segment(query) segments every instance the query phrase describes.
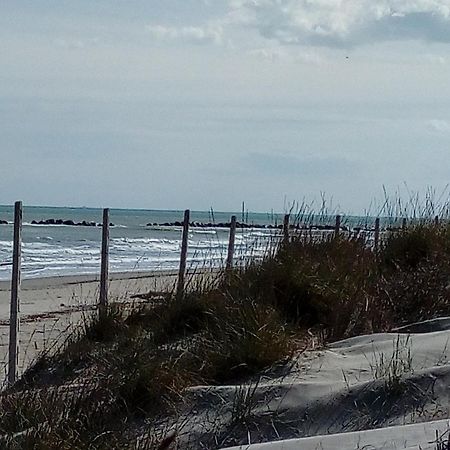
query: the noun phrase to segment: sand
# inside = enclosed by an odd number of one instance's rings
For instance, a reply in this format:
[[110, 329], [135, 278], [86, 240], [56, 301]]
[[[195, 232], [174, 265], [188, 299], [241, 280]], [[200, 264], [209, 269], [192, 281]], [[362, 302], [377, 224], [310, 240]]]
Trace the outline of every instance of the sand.
[[181, 441], [206, 442], [214, 435], [217, 443], [210, 448], [250, 450], [300, 449], [304, 450], [409, 449], [438, 449], [436, 442], [436, 432], [443, 441], [449, 438], [450, 429], [450, 317], [411, 325], [394, 332], [360, 336], [334, 343], [324, 348], [302, 353], [289, 365], [267, 373], [247, 384], [224, 386], [200, 386], [190, 389], [187, 412], [181, 415], [180, 423], [187, 423], [180, 434]]
[[[23, 280], [20, 295], [19, 372], [21, 373], [41, 352], [60, 342], [93, 311], [93, 307], [98, 300], [99, 288], [98, 276], [93, 275], [53, 277]], [[111, 274], [110, 289], [110, 301], [131, 301], [131, 295], [174, 288], [176, 280], [176, 272], [141, 272]], [[9, 331], [10, 282], [0, 281], [0, 378], [4, 379], [8, 351]]]

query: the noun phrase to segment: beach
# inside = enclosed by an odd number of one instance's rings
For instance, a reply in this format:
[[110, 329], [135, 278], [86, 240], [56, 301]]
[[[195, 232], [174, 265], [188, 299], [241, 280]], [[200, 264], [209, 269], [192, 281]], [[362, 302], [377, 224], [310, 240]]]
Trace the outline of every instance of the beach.
[[[450, 338], [448, 228], [432, 222], [392, 234], [380, 248], [368, 247], [365, 241], [344, 234], [322, 239], [288, 240], [275, 255], [258, 264], [227, 272], [219, 287], [213, 283], [218, 270], [188, 271], [185, 295], [168, 298], [160, 294], [176, 287], [178, 271], [111, 273], [109, 285], [110, 303], [125, 305], [123, 315], [102, 315], [91, 333], [82, 327], [98, 314], [99, 276], [87, 274], [24, 279], [21, 291], [19, 377], [28, 366], [34, 368], [3, 394], [10, 414], [20, 422], [25, 414], [28, 421], [19, 437], [12, 425], [0, 438], [0, 444], [29, 438], [26, 433], [37, 433], [32, 439], [41, 442], [42, 423], [51, 441], [71, 426], [76, 434], [84, 426], [87, 434], [95, 424], [94, 437], [88, 436], [89, 442], [101, 436], [108, 448], [125, 448], [126, 443], [158, 445], [176, 440], [177, 448], [213, 448], [226, 450], [295, 448], [316, 449], [448, 449], [450, 401], [449, 392], [450, 367], [448, 347]], [[4, 370], [8, 353], [9, 282], [0, 282], [0, 331]], [[80, 338], [54, 358], [32, 366], [39, 356], [56, 349], [79, 327]], [[114, 430], [104, 433], [121, 418], [116, 447], [111, 446]], [[135, 301], [141, 307], [137, 314], [127, 314]], [[424, 243], [424, 253], [412, 252], [419, 242]], [[189, 292], [202, 279], [205, 289]], [[80, 426], [79, 416], [89, 417], [87, 424]], [[99, 429], [93, 419], [104, 421]], [[142, 425], [141, 414], [150, 420]], [[151, 302], [149, 293], [159, 300]]]
[[[19, 376], [39, 354], [64, 340], [75, 327], [89, 319], [99, 298], [99, 285], [101, 234], [100, 221], [102, 210], [93, 208], [43, 207], [31, 207], [25, 206], [23, 210], [23, 222], [21, 251], [21, 274], [19, 352], [18, 362]], [[182, 217], [181, 211], [127, 210], [112, 209], [110, 217], [109, 264], [110, 281], [109, 296], [111, 302], [137, 301], [131, 296], [151, 291], [171, 290], [174, 286], [179, 265], [182, 228], [179, 221]], [[192, 226], [188, 234], [187, 273], [213, 271], [223, 266], [228, 246], [229, 230], [222, 224], [228, 222], [232, 213], [205, 211], [192, 211]], [[4, 374], [7, 368], [9, 335], [10, 291], [12, 260], [12, 206], [0, 206], [0, 356], [1, 370]], [[256, 223], [268, 226], [279, 218], [259, 213], [252, 213], [246, 216], [247, 223], [238, 230], [235, 239], [235, 264], [260, 257], [276, 241], [278, 230], [253, 228], [251, 224]], [[211, 226], [198, 226], [204, 223]]]
[[[21, 287], [20, 298], [19, 363], [19, 374], [23, 371], [39, 354], [65, 339], [74, 328], [90, 317], [98, 301], [99, 291], [99, 277], [94, 275], [74, 275], [70, 276], [48, 277], [24, 280]], [[110, 302], [133, 302], [132, 296], [155, 291], [171, 290], [175, 285], [177, 277], [177, 271], [166, 271], [164, 272], [141, 272], [115, 273], [110, 275], [109, 294]], [[2, 374], [6, 372], [8, 353], [9, 331], [10, 281], [0, 281], [0, 357]]]

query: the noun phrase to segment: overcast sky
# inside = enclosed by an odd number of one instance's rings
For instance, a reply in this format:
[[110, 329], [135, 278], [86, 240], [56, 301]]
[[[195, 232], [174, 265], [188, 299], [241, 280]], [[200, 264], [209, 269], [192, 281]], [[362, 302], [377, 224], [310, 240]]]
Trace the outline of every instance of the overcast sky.
[[76, 0], [0, 0], [0, 203], [7, 204], [21, 198], [26, 204], [149, 208], [239, 210], [243, 199], [252, 211], [282, 210], [286, 201], [315, 199], [324, 191], [347, 212], [361, 212], [374, 197], [381, 197], [383, 184], [391, 191], [406, 183], [410, 189], [423, 190], [430, 184], [440, 190], [450, 181], [450, 0]]

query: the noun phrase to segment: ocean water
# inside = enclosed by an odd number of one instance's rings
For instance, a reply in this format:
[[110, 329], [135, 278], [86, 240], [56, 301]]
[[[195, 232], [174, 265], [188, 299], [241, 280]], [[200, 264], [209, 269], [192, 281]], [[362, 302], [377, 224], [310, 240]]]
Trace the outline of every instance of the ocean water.
[[[102, 210], [90, 208], [25, 207], [23, 215], [22, 275], [23, 279], [49, 276], [99, 273], [100, 264], [101, 227], [90, 227], [59, 225], [32, 225], [31, 222], [52, 219], [72, 220], [76, 222], [102, 222]], [[169, 223], [183, 220], [183, 211], [131, 210], [111, 209], [110, 220], [115, 226], [110, 228], [110, 272], [119, 272], [155, 270], [169, 270], [178, 268], [181, 242], [181, 227], [169, 227], [147, 226], [148, 223]], [[216, 228], [191, 228], [189, 236], [188, 267], [217, 267], [223, 264], [227, 250], [229, 230]], [[239, 229], [236, 236], [235, 253], [237, 260], [261, 257], [267, 249], [277, 238], [279, 232], [262, 229]], [[8, 225], [0, 225], [0, 280], [10, 279], [11, 269], [13, 226], [13, 206], [0, 206], [0, 220], [8, 221]], [[229, 222], [232, 213], [191, 211], [191, 221], [206, 223], [213, 222]], [[248, 223], [263, 224], [281, 223], [282, 215], [258, 213], [248, 213], [245, 218]], [[236, 213], [239, 221], [242, 214]]]

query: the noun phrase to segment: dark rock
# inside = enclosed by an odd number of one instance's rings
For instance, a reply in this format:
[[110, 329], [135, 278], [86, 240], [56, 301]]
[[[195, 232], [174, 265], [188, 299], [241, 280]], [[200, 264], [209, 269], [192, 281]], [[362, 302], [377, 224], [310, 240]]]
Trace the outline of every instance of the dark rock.
[[[86, 222], [88, 221], [84, 220], [81, 222], [74, 222], [73, 220], [53, 219], [45, 219], [47, 220], [42, 220], [38, 221], [34, 220], [30, 223], [37, 225], [35, 224], [44, 225], [57, 225], [78, 226], [93, 227], [102, 226], [102, 224], [99, 224], [95, 222]], [[116, 226], [112, 223], [109, 224], [110, 228]]]

